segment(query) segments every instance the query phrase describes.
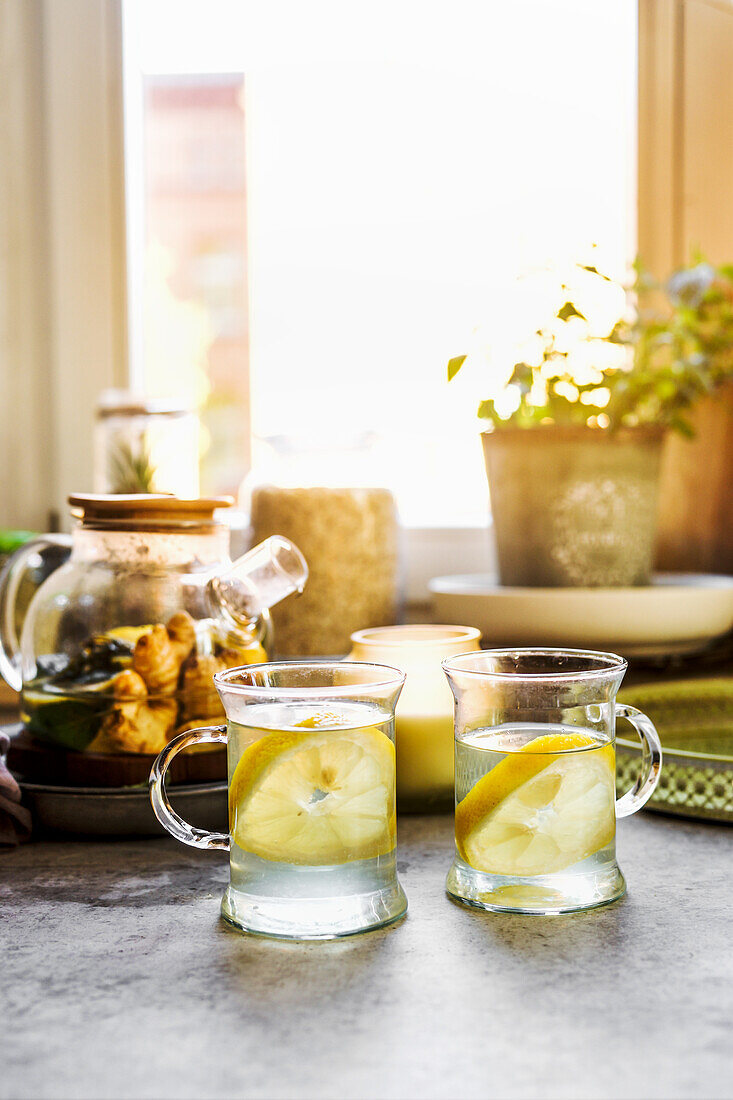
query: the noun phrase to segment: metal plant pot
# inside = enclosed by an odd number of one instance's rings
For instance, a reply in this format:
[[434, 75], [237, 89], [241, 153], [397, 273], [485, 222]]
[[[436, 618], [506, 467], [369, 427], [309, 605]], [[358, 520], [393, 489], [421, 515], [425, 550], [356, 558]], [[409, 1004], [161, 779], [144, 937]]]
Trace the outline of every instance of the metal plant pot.
[[542, 587], [614, 587], [648, 584], [652, 568], [657, 524], [657, 496], [664, 429], [655, 427], [626, 428], [613, 432], [590, 428], [548, 425], [529, 429], [505, 427], [482, 435], [496, 537], [500, 581], [504, 585]]

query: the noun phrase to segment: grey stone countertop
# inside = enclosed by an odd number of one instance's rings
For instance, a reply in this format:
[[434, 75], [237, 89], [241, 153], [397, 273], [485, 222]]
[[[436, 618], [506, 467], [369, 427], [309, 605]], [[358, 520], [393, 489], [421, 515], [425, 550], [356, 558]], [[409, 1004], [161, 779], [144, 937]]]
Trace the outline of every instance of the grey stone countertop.
[[401, 817], [399, 829], [401, 877], [411, 905], [407, 919], [391, 928], [335, 942], [312, 944], [279, 942], [237, 934], [219, 920], [218, 907], [228, 868], [222, 853], [196, 851], [165, 839], [129, 842], [38, 842], [0, 855], [0, 1095], [4, 1098], [199, 1098], [461, 1098], [732, 1097], [733, 1088], [733, 833], [729, 827], [675, 820], [645, 813], [619, 824], [619, 859], [629, 884], [628, 897], [602, 910], [549, 918], [486, 914], [457, 907], [442, 891], [452, 847], [452, 817]]

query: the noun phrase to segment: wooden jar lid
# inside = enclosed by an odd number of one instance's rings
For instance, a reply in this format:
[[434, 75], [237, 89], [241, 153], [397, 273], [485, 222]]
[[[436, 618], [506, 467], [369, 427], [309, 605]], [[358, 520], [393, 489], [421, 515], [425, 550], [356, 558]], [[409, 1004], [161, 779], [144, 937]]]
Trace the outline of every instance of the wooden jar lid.
[[165, 494], [72, 494], [67, 498], [73, 514], [85, 527], [102, 524], [106, 527], [113, 527], [118, 522], [122, 527], [134, 524], [144, 527], [150, 524], [186, 524], [207, 525], [213, 523], [214, 511], [232, 506], [235, 501], [230, 496], [200, 498], [188, 500]]

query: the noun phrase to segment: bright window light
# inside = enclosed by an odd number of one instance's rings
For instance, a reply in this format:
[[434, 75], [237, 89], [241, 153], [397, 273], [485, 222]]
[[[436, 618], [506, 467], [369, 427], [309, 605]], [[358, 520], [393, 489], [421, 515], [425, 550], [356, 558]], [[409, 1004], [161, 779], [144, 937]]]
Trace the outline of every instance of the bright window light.
[[[125, 33], [130, 118], [148, 109], [139, 92], [140, 80], [238, 74], [243, 80], [242, 123], [246, 152], [246, 243], [198, 258], [198, 284], [177, 281], [175, 248], [157, 256], [158, 321], [176, 294], [189, 311], [162, 321], [180, 340], [204, 341], [188, 358], [180, 349], [177, 375], [198, 400], [215, 401], [217, 388], [239, 394], [236, 426], [257, 464], [263, 438], [285, 435], [325, 442], [377, 432], [373, 479], [394, 486], [407, 524], [446, 526], [485, 523], [487, 501], [475, 407], [511, 369], [513, 349], [547, 319], [516, 277], [590, 260], [620, 278], [635, 250], [636, 3], [632, 0], [530, 0], [335, 2], [125, 0]], [[132, 216], [131, 272], [152, 294], [155, 224]], [[246, 328], [246, 352], [212, 371], [205, 346], [218, 333]], [[143, 336], [137, 340], [139, 376], [150, 391], [173, 382]], [[203, 190], [238, 166], [211, 163], [221, 153], [214, 139], [193, 152]], [[474, 361], [448, 386], [446, 360], [478, 347], [488, 352], [488, 366]], [[220, 489], [245, 473], [249, 455], [241, 451], [233, 464], [219, 454]], [[133, 199], [143, 167], [136, 157], [133, 125], [127, 165]], [[133, 287], [140, 325], [155, 325], [155, 306]], [[226, 289], [234, 284], [249, 302], [238, 306]], [[215, 421], [211, 420], [210, 446], [217, 450]], [[153, 209], [138, 185], [139, 203]], [[227, 380], [238, 371], [239, 388]]]

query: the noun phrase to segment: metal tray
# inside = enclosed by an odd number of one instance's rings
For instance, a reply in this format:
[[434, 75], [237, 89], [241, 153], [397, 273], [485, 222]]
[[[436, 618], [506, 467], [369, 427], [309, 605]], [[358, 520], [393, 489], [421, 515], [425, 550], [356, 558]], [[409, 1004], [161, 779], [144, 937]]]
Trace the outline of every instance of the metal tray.
[[[117, 788], [66, 787], [26, 782], [20, 780], [24, 803], [32, 812], [34, 832], [60, 832], [77, 836], [138, 837], [168, 835], [153, 814], [147, 787]], [[169, 793], [172, 805], [190, 823], [204, 829], [227, 832], [227, 782], [196, 785], [170, 786]]]
[[[662, 734], [663, 760], [659, 783], [646, 808], [651, 810], [684, 817], [733, 823], [733, 752], [729, 738], [721, 743], [721, 753], [665, 746]], [[620, 795], [633, 785], [639, 772], [640, 752], [638, 743], [616, 739], [617, 789]]]

